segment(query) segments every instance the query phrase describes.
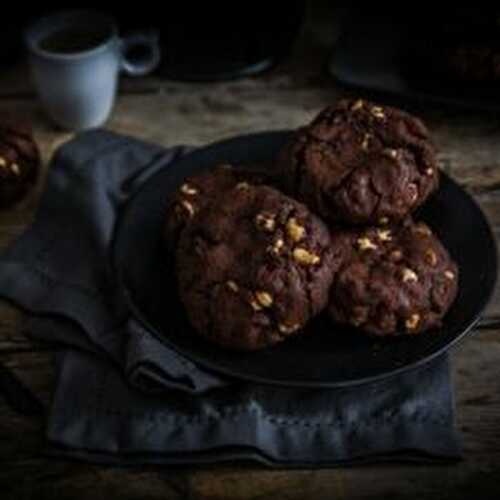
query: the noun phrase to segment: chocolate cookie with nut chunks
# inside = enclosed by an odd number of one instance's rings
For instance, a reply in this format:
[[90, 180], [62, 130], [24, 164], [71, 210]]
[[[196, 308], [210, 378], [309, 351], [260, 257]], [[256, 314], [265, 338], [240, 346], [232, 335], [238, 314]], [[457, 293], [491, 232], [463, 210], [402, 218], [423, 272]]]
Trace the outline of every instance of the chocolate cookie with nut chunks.
[[35, 184], [40, 168], [40, 155], [39, 150], [33, 138], [31, 128], [26, 124], [12, 117], [0, 118], [0, 208], [8, 208], [21, 199]]
[[458, 272], [457, 267], [444, 247], [426, 224], [406, 221], [401, 225], [390, 228], [371, 228], [360, 230], [347, 230], [332, 236], [333, 244], [342, 255], [342, 263], [333, 281], [328, 309], [330, 317], [335, 321], [357, 327], [368, 334], [379, 336], [390, 336], [402, 334], [416, 334], [438, 326], [457, 295]]
[[326, 108], [307, 126], [299, 130], [281, 152], [278, 161], [290, 194], [308, 205], [310, 209], [334, 223], [342, 222], [352, 224], [376, 224], [401, 220], [423, 203], [438, 186], [438, 172], [434, 147], [426, 127], [418, 118], [396, 108], [380, 106], [363, 100], [342, 100], [335, 106]]
[[192, 326], [207, 339], [224, 347], [239, 350], [254, 350], [270, 346], [299, 333], [306, 323], [326, 306], [331, 282], [334, 258], [328, 227], [302, 204], [267, 186], [256, 186], [240, 182], [211, 204], [210, 209], [199, 212], [181, 233], [177, 251], [176, 265], [179, 293]]
[[217, 198], [224, 195], [225, 191], [232, 188], [239, 183], [261, 184], [265, 181], [271, 180], [271, 176], [264, 172], [263, 168], [239, 167], [227, 164], [208, 169], [185, 180], [169, 199], [166, 212], [164, 228], [164, 240], [169, 250], [174, 253], [181, 232], [190, 222], [196, 214], [203, 210]]

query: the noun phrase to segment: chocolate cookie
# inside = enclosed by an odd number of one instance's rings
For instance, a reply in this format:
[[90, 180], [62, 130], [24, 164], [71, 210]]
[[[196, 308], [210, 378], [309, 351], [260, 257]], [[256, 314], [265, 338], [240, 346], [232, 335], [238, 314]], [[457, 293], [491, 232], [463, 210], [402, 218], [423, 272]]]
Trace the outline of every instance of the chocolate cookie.
[[373, 228], [345, 231], [332, 236], [334, 246], [341, 255], [342, 264], [336, 274], [331, 288], [328, 312], [333, 320], [360, 328], [364, 332], [379, 336], [387, 336], [403, 334], [416, 334], [439, 325], [442, 318], [448, 310], [457, 293], [458, 272], [457, 267], [444, 247], [426, 224], [407, 221], [400, 225], [390, 228]]
[[11, 118], [5, 120], [0, 120], [0, 208], [4, 208], [9, 207], [23, 197], [36, 181], [40, 165], [40, 156], [38, 148], [34, 141], [30, 128], [26, 125]]
[[374, 224], [401, 220], [425, 201], [438, 186], [438, 173], [434, 148], [427, 129], [419, 119], [403, 111], [390, 107], [384, 107], [361, 100], [342, 100], [338, 105], [326, 108], [306, 127], [299, 130], [281, 153], [278, 160], [287, 183], [287, 191], [329, 221], [356, 224]]
[[264, 180], [269, 180], [270, 176], [264, 172], [264, 168], [236, 167], [226, 163], [204, 171], [187, 179], [170, 198], [167, 208], [164, 229], [164, 239], [169, 250], [174, 251], [181, 232], [192, 219], [195, 214], [203, 210], [226, 191], [239, 183], [263, 184]]
[[256, 186], [242, 181], [213, 202], [208, 210], [195, 212], [190, 224], [181, 232], [176, 261], [179, 293], [192, 326], [207, 339], [227, 348], [242, 350], [254, 350], [275, 344], [299, 332], [306, 323], [326, 305], [332, 274], [332, 249], [328, 227], [302, 204], [267, 186]]

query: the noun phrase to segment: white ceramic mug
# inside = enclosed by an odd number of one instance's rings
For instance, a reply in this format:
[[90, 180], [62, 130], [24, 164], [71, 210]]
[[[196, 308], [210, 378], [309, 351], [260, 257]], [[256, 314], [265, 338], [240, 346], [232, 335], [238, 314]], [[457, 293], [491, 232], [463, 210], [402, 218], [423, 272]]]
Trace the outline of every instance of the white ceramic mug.
[[[77, 130], [97, 127], [103, 124], [108, 118], [114, 103], [120, 71], [136, 76], [144, 75], [154, 70], [160, 61], [160, 50], [157, 32], [147, 32], [139, 33], [123, 38], [119, 38], [117, 27], [113, 19], [102, 13], [91, 11], [76, 10], [62, 12], [44, 17], [32, 24], [25, 32], [25, 41], [28, 49], [34, 83], [43, 106], [55, 123], [66, 129]], [[130, 58], [127, 54], [137, 48], [142, 50], [142, 57]]]

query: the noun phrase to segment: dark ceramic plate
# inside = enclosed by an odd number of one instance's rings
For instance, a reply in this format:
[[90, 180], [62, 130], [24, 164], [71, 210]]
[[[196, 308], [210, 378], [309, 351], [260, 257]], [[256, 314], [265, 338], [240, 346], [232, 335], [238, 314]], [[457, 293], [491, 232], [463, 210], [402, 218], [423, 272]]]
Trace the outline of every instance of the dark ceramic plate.
[[175, 291], [175, 277], [167, 264], [161, 240], [161, 231], [167, 195], [189, 175], [220, 162], [251, 164], [271, 161], [289, 136], [289, 132], [270, 132], [234, 138], [198, 150], [155, 174], [130, 201], [124, 210], [115, 239], [114, 266], [133, 314], [166, 344], [207, 369], [241, 379], [290, 386], [335, 386], [350, 385], [388, 376], [421, 364], [442, 353], [470, 330], [485, 307], [494, 287], [497, 267], [495, 242], [484, 216], [472, 198], [447, 176], [443, 174], [440, 190], [417, 215], [429, 224], [440, 237], [460, 266], [460, 292], [441, 329], [419, 336], [380, 340], [371, 340], [354, 331], [331, 324], [321, 316], [311, 323], [306, 334], [269, 349], [251, 353], [238, 353], [225, 350], [209, 343], [195, 333], [189, 325]]

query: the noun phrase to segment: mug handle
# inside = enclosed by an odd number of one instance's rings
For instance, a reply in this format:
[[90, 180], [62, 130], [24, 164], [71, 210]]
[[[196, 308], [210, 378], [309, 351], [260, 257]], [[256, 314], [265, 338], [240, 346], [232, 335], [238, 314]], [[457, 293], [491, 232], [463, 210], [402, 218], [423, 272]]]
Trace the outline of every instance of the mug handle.
[[[140, 32], [132, 34], [121, 39], [121, 55], [122, 53], [121, 67], [122, 71], [131, 76], [142, 76], [151, 72], [157, 67], [160, 62], [161, 54], [159, 42], [159, 35], [157, 31], [150, 31], [148, 32]], [[137, 47], [146, 49], [147, 55], [143, 57], [134, 60], [127, 57], [127, 53], [132, 49]]]

